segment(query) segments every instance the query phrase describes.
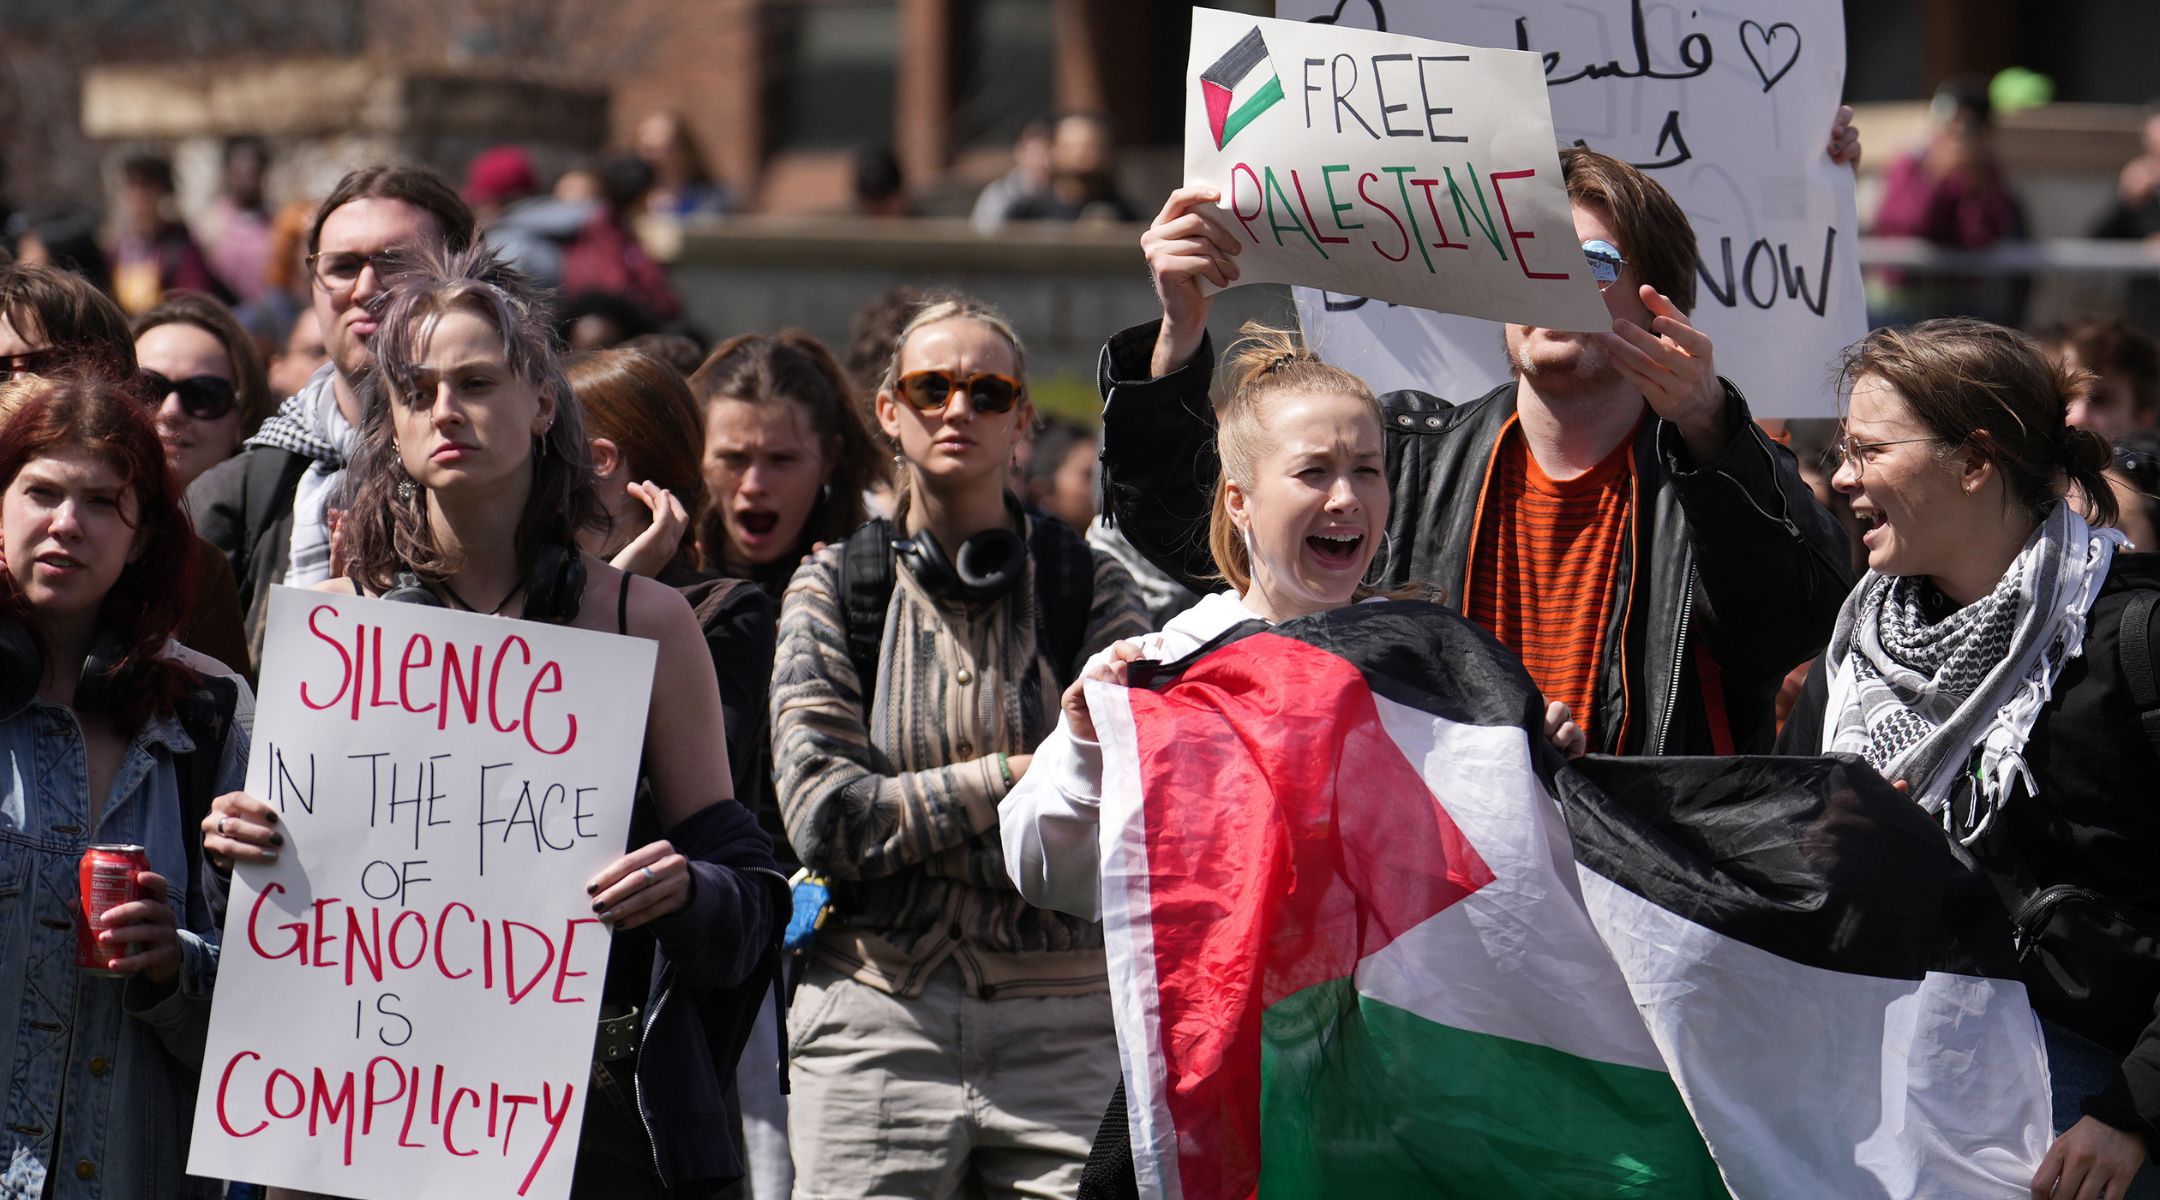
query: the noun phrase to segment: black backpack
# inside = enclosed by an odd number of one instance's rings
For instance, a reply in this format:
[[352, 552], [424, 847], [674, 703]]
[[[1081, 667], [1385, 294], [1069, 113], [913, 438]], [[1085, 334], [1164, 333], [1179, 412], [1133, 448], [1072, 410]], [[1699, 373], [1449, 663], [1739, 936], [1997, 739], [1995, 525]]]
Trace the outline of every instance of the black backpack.
[[[1031, 508], [1027, 510], [1029, 556], [1033, 564], [1037, 645], [1053, 664], [1061, 690], [1076, 678], [1093, 600], [1094, 564], [1091, 551], [1082, 537], [1064, 523]], [[874, 695], [885, 619], [896, 576], [895, 529], [889, 520], [875, 517], [852, 533], [842, 545], [836, 582], [849, 656], [855, 668], [861, 704], [866, 718]]]

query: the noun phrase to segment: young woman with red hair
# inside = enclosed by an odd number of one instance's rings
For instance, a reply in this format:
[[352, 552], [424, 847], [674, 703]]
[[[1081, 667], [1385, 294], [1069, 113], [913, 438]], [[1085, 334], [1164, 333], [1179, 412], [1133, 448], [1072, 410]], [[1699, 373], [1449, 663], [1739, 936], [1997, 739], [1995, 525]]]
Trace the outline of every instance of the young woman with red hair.
[[[80, 1195], [209, 1196], [217, 1186], [183, 1176], [185, 1115], [194, 1094], [217, 962], [216, 932], [201, 888], [193, 817], [243, 781], [248, 737], [231, 719], [239, 691], [230, 681], [205, 679], [174, 657], [169, 647], [191, 604], [192, 539], [147, 408], [118, 380], [24, 376], [1, 385], [0, 478], [0, 907], [0, 1004], [17, 1019], [0, 1027], [0, 1065], [13, 1081], [0, 1193], [68, 1197]], [[112, 978], [87, 973], [74, 963], [80, 861], [89, 845], [141, 845], [151, 868], [136, 875], [143, 898], [103, 913], [105, 945], [127, 947]]]

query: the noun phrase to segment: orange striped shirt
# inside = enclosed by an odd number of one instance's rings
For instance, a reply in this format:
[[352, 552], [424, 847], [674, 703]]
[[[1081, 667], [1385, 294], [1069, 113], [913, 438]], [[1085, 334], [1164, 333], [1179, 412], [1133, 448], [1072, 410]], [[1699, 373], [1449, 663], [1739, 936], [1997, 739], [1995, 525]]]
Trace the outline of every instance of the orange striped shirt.
[[1616, 590], [1618, 564], [1632, 509], [1633, 438], [1624, 439], [1605, 460], [1575, 478], [1555, 481], [1538, 466], [1519, 427], [1511, 420], [1495, 453], [1466, 589], [1466, 614], [1517, 653], [1546, 698], [1567, 704], [1596, 747], [1605, 714], [1595, 711], [1596, 677]]

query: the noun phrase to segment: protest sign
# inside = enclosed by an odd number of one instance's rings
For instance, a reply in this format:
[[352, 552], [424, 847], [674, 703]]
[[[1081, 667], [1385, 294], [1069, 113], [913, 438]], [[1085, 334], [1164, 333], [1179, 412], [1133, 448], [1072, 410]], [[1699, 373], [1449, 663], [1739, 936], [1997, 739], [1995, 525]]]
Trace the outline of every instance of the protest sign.
[[188, 1166], [193, 1175], [268, 1183], [358, 1198], [568, 1196], [585, 1103], [610, 934], [591, 912], [585, 881], [624, 852], [656, 651], [651, 641], [384, 601], [279, 587], [272, 597], [247, 789], [276, 808], [286, 840], [278, 863], [235, 870]]
[[[1540, 53], [1555, 127], [1562, 144], [1585, 144], [1643, 168], [1678, 199], [1695, 228], [1702, 258], [1692, 322], [1713, 340], [1718, 369], [1743, 389], [1758, 416], [1832, 416], [1830, 375], [1838, 350], [1866, 332], [1851, 170], [1831, 163], [1825, 150], [1844, 78], [1843, 9], [1833, 0], [1737, 0], [1714, 8], [1647, 4], [1642, 0], [1501, 0], [1477, 6], [1374, 0], [1278, 0], [1277, 16], [1316, 23], [1332, 38], [1344, 24]], [[1415, 386], [1463, 403], [1508, 378], [1500, 330], [1484, 323], [1389, 305], [1384, 297], [1347, 288], [1300, 288], [1296, 297], [1305, 331], [1322, 356], [1365, 377], [1378, 390]]]
[[1582, 254], [1561, 181], [1540, 60], [1530, 53], [1454, 45], [1357, 29], [1335, 29], [1195, 8], [1188, 74], [1185, 183], [1214, 187], [1223, 199], [1216, 212], [1243, 241], [1238, 283], [1302, 283], [1429, 308], [1571, 330], [1604, 329], [1609, 322]]

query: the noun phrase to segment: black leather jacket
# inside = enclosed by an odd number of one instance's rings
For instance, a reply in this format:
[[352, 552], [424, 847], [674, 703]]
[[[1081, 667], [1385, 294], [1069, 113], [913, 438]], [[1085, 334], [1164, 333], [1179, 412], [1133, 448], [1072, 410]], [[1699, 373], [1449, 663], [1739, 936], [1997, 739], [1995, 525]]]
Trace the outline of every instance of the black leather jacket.
[[[1769, 440], [1753, 423], [1743, 397], [1727, 382], [1732, 440], [1714, 464], [1695, 466], [1676, 431], [1660, 420], [1645, 422], [1634, 449], [1638, 497], [1633, 534], [1623, 545], [1616, 592], [1596, 685], [1601, 752], [1699, 754], [1767, 749], [1773, 736], [1774, 695], [1789, 669], [1821, 651], [1851, 581], [1844, 535], [1800, 479], [1792, 453]], [[1206, 543], [1207, 518], [1219, 467], [1209, 396], [1214, 349], [1205, 340], [1190, 364], [1159, 379], [1147, 376], [1158, 326], [1152, 322], [1114, 335], [1100, 355], [1099, 384], [1105, 400], [1102, 465], [1106, 504], [1128, 539], [1155, 564], [1198, 591], [1220, 586]], [[1463, 407], [1415, 390], [1383, 394], [1392, 551], [1383, 586], [1418, 582], [1440, 586], [1453, 606], [1464, 597], [1478, 514], [1498, 438], [1516, 409], [1516, 386], [1510, 382]]]

